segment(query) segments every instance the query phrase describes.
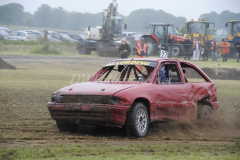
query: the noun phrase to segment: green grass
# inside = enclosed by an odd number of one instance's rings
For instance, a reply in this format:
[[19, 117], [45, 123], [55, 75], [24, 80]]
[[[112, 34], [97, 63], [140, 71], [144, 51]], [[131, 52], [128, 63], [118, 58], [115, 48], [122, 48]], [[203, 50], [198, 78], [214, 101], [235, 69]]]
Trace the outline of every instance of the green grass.
[[30, 53], [35, 54], [60, 54], [62, 53], [57, 50], [52, 48], [51, 48], [49, 43], [46, 43], [41, 46], [38, 46], [30, 51], [32, 52]]
[[149, 160], [154, 159], [191, 159], [221, 159], [238, 160], [240, 157], [239, 151], [240, 147], [239, 144], [231, 145], [182, 145], [178, 144], [174, 145], [170, 144], [145, 145], [144, 143], [137, 144], [123, 145], [110, 145], [106, 143], [104, 144], [87, 144], [83, 145], [78, 143], [70, 145], [58, 145], [38, 146], [38, 145], [31, 147], [5, 148], [0, 148], [0, 159], [145, 159]]

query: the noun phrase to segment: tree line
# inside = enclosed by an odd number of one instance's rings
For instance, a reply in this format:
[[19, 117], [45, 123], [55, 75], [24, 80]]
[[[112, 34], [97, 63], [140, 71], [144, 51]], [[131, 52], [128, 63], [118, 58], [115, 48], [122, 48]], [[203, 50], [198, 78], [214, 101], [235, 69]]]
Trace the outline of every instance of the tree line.
[[[103, 16], [102, 12], [94, 14], [90, 13], [70, 12], [61, 7], [53, 8], [46, 4], [42, 4], [33, 14], [24, 11], [24, 7], [20, 4], [16, 3], [8, 3], [10, 4], [0, 6], [0, 24], [5, 25], [15, 25], [35, 27], [50, 28], [60, 29], [75, 30], [83, 31], [87, 26], [93, 26], [91, 27], [102, 25]], [[128, 31], [145, 32], [149, 32], [145, 27], [149, 26], [150, 23], [163, 23], [163, 22], [175, 24], [178, 28], [182, 28], [187, 20], [185, 17], [177, 17], [162, 10], [146, 9], [140, 9], [131, 12], [129, 16], [124, 16], [118, 13], [118, 15], [122, 16], [123, 20], [128, 26]], [[200, 18], [216, 23], [216, 27], [223, 28], [225, 23], [230, 20], [236, 19], [240, 19], [240, 13], [235, 13], [228, 11], [224, 11], [218, 15], [216, 12], [206, 13], [201, 15]]]

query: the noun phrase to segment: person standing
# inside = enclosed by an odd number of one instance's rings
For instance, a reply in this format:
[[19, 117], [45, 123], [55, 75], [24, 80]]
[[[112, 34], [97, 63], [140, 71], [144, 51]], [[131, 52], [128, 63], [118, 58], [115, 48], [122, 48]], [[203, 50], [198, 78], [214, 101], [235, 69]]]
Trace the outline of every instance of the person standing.
[[136, 58], [143, 58], [147, 56], [148, 58], [148, 51], [147, 46], [144, 42], [144, 38], [142, 36], [140, 39], [140, 42], [137, 43], [135, 47], [136, 54]]
[[210, 42], [208, 37], [205, 38], [204, 46], [203, 57], [203, 61], [208, 61], [208, 55], [210, 51], [210, 46], [209, 48]]
[[237, 56], [237, 62], [239, 62], [240, 50], [240, 38], [238, 42], [236, 45], [236, 50], [238, 55]]
[[189, 61], [190, 60], [191, 50], [192, 42], [191, 41], [187, 36], [186, 39], [183, 43], [184, 51], [184, 58], [186, 61], [187, 57]]
[[168, 45], [168, 58], [171, 58], [172, 56], [172, 52], [173, 48], [175, 41], [174, 43], [173, 35], [169, 34]]
[[[136, 57], [137, 58], [145, 58], [147, 56], [148, 58], [148, 51], [147, 46], [144, 42], [144, 38], [142, 36], [140, 39], [140, 42], [137, 43], [135, 47]], [[142, 66], [140, 65], [135, 66], [141, 71], [142, 71]]]
[[223, 58], [223, 62], [227, 62], [228, 54], [229, 54], [231, 45], [225, 40], [227, 39], [224, 39], [224, 40], [221, 44], [220, 46], [222, 47]]
[[212, 61], [217, 61], [217, 57], [218, 45], [218, 41], [217, 43], [215, 39], [213, 39], [213, 43], [212, 41], [210, 45], [211, 47], [211, 51]]
[[127, 43], [126, 39], [122, 39], [121, 41], [121, 45], [119, 46], [118, 51], [120, 55], [121, 59], [123, 59], [128, 58], [131, 52], [131, 48], [130, 47]]
[[198, 39], [197, 37], [195, 42], [194, 40], [193, 47], [193, 61], [199, 61], [200, 54], [200, 50], [202, 47], [201, 48], [201, 43]]

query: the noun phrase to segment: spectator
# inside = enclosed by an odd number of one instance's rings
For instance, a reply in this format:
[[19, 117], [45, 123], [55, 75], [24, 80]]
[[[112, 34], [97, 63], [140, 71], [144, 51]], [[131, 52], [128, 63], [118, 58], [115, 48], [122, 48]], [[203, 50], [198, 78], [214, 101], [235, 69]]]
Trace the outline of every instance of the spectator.
[[198, 39], [197, 37], [195, 42], [194, 40], [193, 47], [193, 61], [199, 61], [200, 54], [200, 50], [202, 47], [201, 48], [201, 43]]
[[[146, 55], [148, 58], [148, 53], [147, 46], [144, 42], [144, 38], [142, 36], [140, 39], [140, 42], [137, 43], [135, 48], [136, 54], [136, 58], [144, 58]], [[135, 66], [141, 71], [142, 71], [142, 66], [140, 65]]]
[[121, 59], [123, 59], [128, 58], [131, 52], [131, 49], [129, 45], [127, 44], [126, 39], [122, 39], [121, 41], [121, 45], [119, 47], [118, 51], [120, 55]]
[[218, 45], [218, 41], [217, 43], [215, 39], [213, 39], [213, 43], [212, 41], [210, 45], [211, 47], [211, 51], [212, 61], [217, 61], [217, 57]]
[[203, 61], [208, 61], [208, 57], [210, 50], [210, 46], [209, 48], [210, 42], [208, 37], [205, 38], [204, 46], [203, 57]]
[[227, 62], [228, 54], [229, 54], [231, 45], [225, 40], [227, 39], [224, 39], [224, 40], [221, 44], [223, 56], [223, 62]]
[[236, 45], [236, 50], [238, 55], [237, 60], [237, 62], [239, 62], [240, 50], [240, 38], [239, 41]]
[[136, 54], [136, 58], [144, 58], [146, 55], [148, 58], [148, 51], [147, 46], [144, 42], [144, 38], [142, 36], [140, 39], [140, 42], [137, 43], [135, 47]]
[[187, 57], [189, 61], [190, 60], [191, 50], [192, 42], [191, 41], [187, 36], [186, 39], [183, 43], [184, 51], [184, 58], [186, 61]]
[[174, 43], [173, 35], [169, 34], [168, 45], [168, 58], [171, 58], [172, 54], [173, 46], [175, 42]]

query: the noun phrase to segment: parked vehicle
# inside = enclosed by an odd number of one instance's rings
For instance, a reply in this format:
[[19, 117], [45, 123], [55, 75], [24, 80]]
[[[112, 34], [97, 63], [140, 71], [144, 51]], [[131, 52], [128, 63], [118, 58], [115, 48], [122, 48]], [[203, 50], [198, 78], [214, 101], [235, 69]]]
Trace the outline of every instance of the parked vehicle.
[[122, 38], [124, 38], [129, 42], [133, 42], [135, 39], [135, 34], [139, 34], [135, 32], [123, 32], [122, 34]]
[[[60, 40], [53, 38], [48, 34], [48, 40], [52, 42], [61, 43], [61, 40]], [[44, 33], [42, 31], [40, 34], [43, 39], [44, 37]]]
[[8, 32], [4, 31], [6, 30], [0, 29], [0, 39], [5, 40], [14, 40], [12, 41], [17, 40], [15, 37], [9, 35]]
[[78, 41], [71, 38], [67, 35], [62, 33], [52, 32], [50, 35], [51, 37], [59, 40], [63, 42], [63, 41], [66, 42], [74, 43], [78, 43]]
[[80, 34], [68, 34], [69, 37], [80, 42], [85, 41], [85, 39], [84, 35]]
[[11, 30], [7, 28], [3, 27], [0, 27], [0, 31], [1, 29], [4, 30], [9, 34], [11, 33]]
[[135, 58], [133, 59], [128, 59], [114, 60], [110, 62], [98, 71], [88, 82], [82, 83], [77, 83], [60, 89], [52, 94], [51, 100], [47, 105], [49, 111], [52, 119], [56, 120], [57, 126], [60, 131], [76, 131], [80, 124], [93, 124], [107, 126], [124, 127], [128, 136], [132, 136], [141, 137], [146, 136], [150, 122], [186, 119], [198, 119], [211, 120], [217, 112], [219, 105], [217, 98], [216, 86], [208, 76], [199, 68], [195, 65], [188, 62], [175, 59], [145, 58]]
[[21, 42], [27, 41], [31, 41], [29, 40], [33, 41], [36, 41], [37, 40], [37, 36], [35, 34], [26, 32], [24, 31], [13, 31], [10, 35], [14, 37], [19, 41], [23, 41]]

